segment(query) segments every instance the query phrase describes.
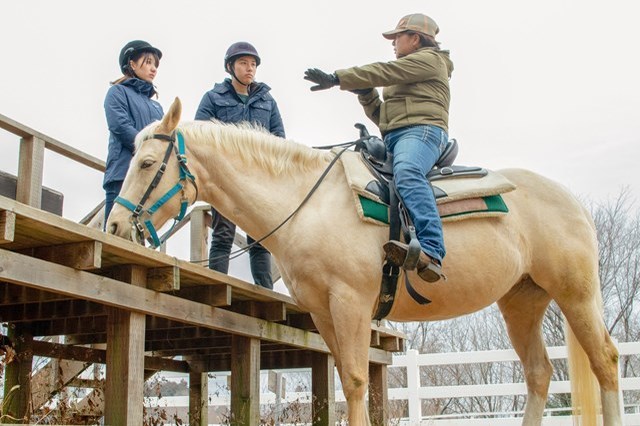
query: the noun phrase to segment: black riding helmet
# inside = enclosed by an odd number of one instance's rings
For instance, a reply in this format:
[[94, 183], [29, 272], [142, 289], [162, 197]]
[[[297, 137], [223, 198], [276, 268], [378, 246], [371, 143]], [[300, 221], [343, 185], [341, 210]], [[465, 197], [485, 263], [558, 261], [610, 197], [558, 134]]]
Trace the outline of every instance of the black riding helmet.
[[236, 42], [231, 45], [227, 50], [224, 59], [224, 64], [225, 70], [235, 77], [233, 71], [233, 67], [227, 65], [232, 65], [234, 61], [238, 58], [242, 56], [251, 56], [255, 58], [256, 62], [256, 67], [260, 65], [261, 61], [260, 57], [257, 51], [253, 45], [247, 42]]
[[162, 52], [147, 42], [142, 40], [133, 40], [126, 44], [121, 50], [119, 57], [119, 62], [120, 68], [123, 74], [125, 74], [130, 61], [133, 56], [138, 53], [145, 52], [150, 52], [156, 54], [160, 60], [162, 57]]

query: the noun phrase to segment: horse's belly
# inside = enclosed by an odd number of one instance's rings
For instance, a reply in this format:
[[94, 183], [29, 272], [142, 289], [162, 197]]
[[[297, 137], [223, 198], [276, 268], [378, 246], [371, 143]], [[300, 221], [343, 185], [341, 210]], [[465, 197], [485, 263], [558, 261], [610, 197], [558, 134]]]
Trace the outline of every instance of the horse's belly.
[[445, 281], [441, 280], [436, 283], [427, 283], [415, 277], [412, 281], [414, 290], [422, 297], [428, 299], [430, 303], [422, 304], [410, 295], [403, 277], [402, 276], [398, 281], [398, 288], [394, 305], [386, 319], [394, 321], [429, 321], [449, 319], [472, 313], [491, 305], [508, 292], [515, 282], [511, 280], [502, 283], [494, 281], [491, 285], [474, 281], [470, 283], [451, 280]]

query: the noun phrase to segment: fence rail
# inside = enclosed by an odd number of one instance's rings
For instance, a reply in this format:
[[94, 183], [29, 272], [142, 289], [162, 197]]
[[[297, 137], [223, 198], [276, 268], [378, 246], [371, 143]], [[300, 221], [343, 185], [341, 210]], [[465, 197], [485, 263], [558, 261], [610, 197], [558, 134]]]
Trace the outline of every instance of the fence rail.
[[[505, 362], [520, 362], [513, 349], [472, 352], [421, 354], [414, 350], [408, 350], [406, 354], [394, 356], [393, 363], [389, 368], [407, 368], [407, 388], [389, 388], [389, 400], [406, 400], [408, 404], [408, 418], [402, 420], [402, 424], [415, 425], [428, 424], [438, 426], [487, 424], [487, 416], [491, 416], [491, 424], [500, 424], [511, 425], [520, 424], [522, 413], [518, 412], [504, 413], [465, 413], [463, 417], [459, 415], [443, 416], [423, 416], [421, 409], [421, 400], [448, 398], [479, 397], [523, 395], [527, 394], [525, 383], [513, 383], [470, 385], [420, 386], [420, 367]], [[557, 412], [564, 409], [545, 410], [544, 425], [570, 424], [569, 416], [556, 416]], [[620, 357], [640, 355], [640, 342], [618, 343]], [[620, 377], [620, 392], [640, 390], [640, 377]], [[570, 393], [570, 381], [551, 381], [548, 394]], [[640, 414], [638, 414], [638, 405], [633, 405], [626, 408], [636, 412], [625, 414], [625, 425], [640, 425]], [[567, 346], [547, 347], [550, 359], [567, 359]]]

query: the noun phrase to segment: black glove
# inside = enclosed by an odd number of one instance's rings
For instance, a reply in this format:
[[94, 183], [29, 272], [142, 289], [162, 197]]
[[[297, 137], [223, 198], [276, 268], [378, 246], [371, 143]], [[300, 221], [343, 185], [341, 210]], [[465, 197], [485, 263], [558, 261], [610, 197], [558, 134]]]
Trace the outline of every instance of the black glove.
[[348, 91], [357, 95], [366, 95], [372, 92], [373, 89], [371, 88], [368, 88], [364, 89], [356, 89], [350, 90]]
[[328, 74], [316, 68], [310, 68], [305, 71], [304, 79], [312, 82], [317, 84], [310, 88], [311, 91], [315, 91], [328, 89], [334, 86], [339, 85], [339, 80], [336, 74]]

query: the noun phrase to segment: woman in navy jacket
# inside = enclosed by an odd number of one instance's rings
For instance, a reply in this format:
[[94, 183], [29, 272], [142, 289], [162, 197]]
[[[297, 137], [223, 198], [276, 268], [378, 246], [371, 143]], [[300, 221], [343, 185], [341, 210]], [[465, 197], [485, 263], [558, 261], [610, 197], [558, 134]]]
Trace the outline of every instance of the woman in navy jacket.
[[162, 54], [160, 50], [141, 40], [135, 40], [126, 44], [121, 50], [119, 57], [119, 63], [123, 76], [114, 82], [108, 91], [104, 103], [106, 118], [110, 134], [106, 167], [103, 183], [106, 197], [105, 206], [105, 225], [115, 199], [119, 194], [133, 154], [135, 137], [137, 133], [153, 121], [160, 120], [163, 115], [163, 110], [160, 104], [150, 98], [157, 94], [153, 83]]
[[[227, 123], [250, 122], [262, 126], [276, 136], [285, 137], [284, 127], [276, 102], [269, 92], [271, 87], [263, 83], [254, 82], [257, 68], [260, 64], [260, 57], [253, 46], [245, 41], [231, 44], [226, 53], [224, 62], [225, 70], [233, 77], [216, 84], [213, 89], [205, 93], [195, 116], [195, 120], [208, 120], [213, 118]], [[212, 208], [213, 228], [209, 259], [209, 268], [228, 274], [229, 257], [234, 239], [236, 226]], [[273, 289], [270, 254], [265, 248], [258, 244], [250, 248], [250, 262], [252, 275], [255, 283], [266, 288]], [[251, 237], [247, 236], [248, 244], [255, 242]]]

